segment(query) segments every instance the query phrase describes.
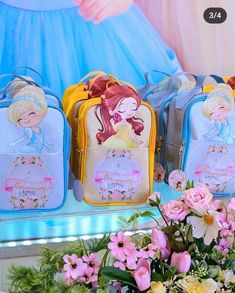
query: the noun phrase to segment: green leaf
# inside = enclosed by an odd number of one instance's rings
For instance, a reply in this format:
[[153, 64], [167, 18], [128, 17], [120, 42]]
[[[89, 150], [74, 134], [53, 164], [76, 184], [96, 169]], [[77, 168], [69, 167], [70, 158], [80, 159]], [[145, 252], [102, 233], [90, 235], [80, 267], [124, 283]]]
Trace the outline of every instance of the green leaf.
[[129, 285], [133, 287], [137, 288], [136, 285], [134, 278], [132, 277], [130, 273], [126, 272], [114, 267], [106, 267], [101, 270], [101, 274], [107, 277], [111, 280], [116, 280], [121, 282], [121, 283]]
[[220, 270], [220, 267], [218, 266], [209, 266], [208, 273], [208, 278], [216, 279], [215, 278], [217, 277]]
[[175, 276], [177, 269], [177, 268], [178, 267], [175, 266], [171, 267], [171, 269], [168, 269], [164, 275], [165, 280], [167, 280], [173, 278]]
[[97, 293], [109, 293], [109, 289], [107, 288], [102, 288], [101, 290], [101, 288], [97, 290]]
[[157, 273], [152, 273], [151, 277], [151, 281], [156, 281], [156, 282], [160, 281], [163, 282], [164, 280], [164, 278], [161, 274]]
[[107, 286], [109, 282], [109, 280], [106, 276], [102, 275], [104, 276], [100, 276], [99, 279], [99, 283], [100, 287], [104, 287], [103, 288]]
[[89, 289], [81, 285], [82, 286], [76, 285], [72, 288], [71, 293], [88, 293], [91, 291]]
[[135, 213], [130, 217], [130, 219], [128, 221], [128, 223], [134, 222], [136, 219], [137, 218], [141, 215], [140, 214], [139, 212]]
[[149, 211], [144, 211], [146, 212], [141, 213], [141, 217], [155, 217], [155, 214], [153, 212]]
[[170, 236], [173, 236], [174, 235], [176, 231], [180, 230], [180, 229], [179, 225], [175, 224], [175, 225], [164, 227], [162, 230], [163, 232]]
[[190, 181], [188, 180], [186, 184], [186, 190], [189, 190], [191, 187]]
[[119, 216], [119, 219], [125, 223], [126, 223], [127, 225], [128, 221], [125, 217], [121, 216]]

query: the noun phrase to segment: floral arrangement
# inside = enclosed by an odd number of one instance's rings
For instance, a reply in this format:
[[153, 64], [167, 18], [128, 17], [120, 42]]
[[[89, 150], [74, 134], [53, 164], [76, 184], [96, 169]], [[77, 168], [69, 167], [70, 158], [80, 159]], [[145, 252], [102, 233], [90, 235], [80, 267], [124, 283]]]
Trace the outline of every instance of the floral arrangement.
[[[194, 293], [235, 292], [235, 247], [234, 243], [235, 220], [234, 216], [235, 206], [235, 197], [226, 205], [219, 200], [213, 200], [211, 195], [207, 189], [198, 187], [189, 189], [184, 192], [183, 197], [171, 201], [166, 204], [161, 204], [159, 192], [150, 196], [148, 203], [159, 211], [162, 217], [156, 220], [154, 212], [148, 211], [142, 213], [138, 212], [132, 215], [130, 219], [120, 218], [125, 229], [131, 224], [134, 229], [133, 235], [127, 236], [123, 231], [110, 235], [105, 235], [101, 240], [93, 239], [86, 243], [81, 241], [61, 250], [56, 250], [47, 248], [43, 248], [39, 269], [21, 266], [12, 266], [9, 272], [9, 277], [11, 281], [10, 293], [40, 293], [44, 292], [69, 293], [90, 293], [94, 292], [101, 293], [139, 292], [152, 293], [179, 292]], [[155, 226], [149, 234], [135, 231], [136, 225], [140, 217], [149, 217], [154, 220]]]

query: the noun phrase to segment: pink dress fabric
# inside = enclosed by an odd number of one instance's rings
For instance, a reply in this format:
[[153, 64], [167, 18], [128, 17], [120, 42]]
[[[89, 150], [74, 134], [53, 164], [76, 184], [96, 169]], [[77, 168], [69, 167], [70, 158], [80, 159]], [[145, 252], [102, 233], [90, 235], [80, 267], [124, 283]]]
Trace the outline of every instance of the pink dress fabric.
[[[184, 70], [195, 73], [215, 73], [221, 75], [235, 75], [235, 40], [234, 36], [235, 24], [235, 0], [136, 0], [136, 2], [142, 9], [152, 24], [169, 46], [174, 49], [179, 59]], [[225, 9], [227, 13], [227, 18], [225, 22], [221, 24], [210, 24], [206, 23], [203, 17], [203, 12], [209, 7], [221, 7]]]

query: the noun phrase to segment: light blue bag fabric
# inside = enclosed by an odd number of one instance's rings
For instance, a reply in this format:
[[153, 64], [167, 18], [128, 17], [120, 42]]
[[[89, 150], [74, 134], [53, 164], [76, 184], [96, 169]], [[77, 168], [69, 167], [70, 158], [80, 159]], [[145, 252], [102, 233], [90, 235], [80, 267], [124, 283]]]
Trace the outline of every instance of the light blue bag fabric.
[[24, 77], [19, 76], [7, 84], [6, 88], [2, 89], [0, 100], [0, 118], [1, 122], [0, 143], [0, 192], [1, 196], [0, 207], [1, 212], [44, 210], [54, 210], [59, 208], [64, 204], [67, 193], [68, 185], [69, 162], [70, 154], [70, 128], [66, 118], [60, 106], [59, 99], [48, 89], [44, 90], [35, 82]]
[[28, 66], [32, 67], [42, 74], [49, 87], [61, 98], [65, 88], [75, 83], [88, 73], [97, 70], [111, 73], [121, 80], [125, 80], [137, 87], [144, 85], [143, 73], [154, 68], [172, 74], [180, 69], [180, 65], [173, 50], [167, 46], [158, 33], [157, 34], [136, 4], [132, 4], [130, 10], [122, 15], [110, 18], [96, 25], [89, 21], [85, 21], [79, 13], [75, 3], [71, 0], [19, 0], [0, 0], [0, 33], [1, 37], [0, 48], [0, 74], [5, 72], [19, 72], [21, 76], [30, 74], [27, 69], [16, 71], [14, 67], [23, 66]]

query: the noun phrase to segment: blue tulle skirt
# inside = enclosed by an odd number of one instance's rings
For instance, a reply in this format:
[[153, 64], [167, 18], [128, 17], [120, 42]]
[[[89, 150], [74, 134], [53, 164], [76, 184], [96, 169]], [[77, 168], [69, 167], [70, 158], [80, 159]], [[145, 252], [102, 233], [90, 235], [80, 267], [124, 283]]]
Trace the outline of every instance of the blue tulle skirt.
[[[138, 87], [144, 85], [144, 72], [156, 69], [172, 74], [181, 68], [173, 50], [169, 48], [154, 30], [136, 5], [132, 5], [128, 12], [120, 16], [110, 18], [97, 25], [86, 21], [79, 14], [78, 9], [71, 0], [5, 0], [0, 2], [0, 73], [10, 73], [18, 71], [14, 67], [28, 66], [33, 68], [42, 74], [48, 86], [52, 88], [61, 97], [64, 89], [72, 84], [77, 83], [81, 77], [91, 71], [100, 70], [116, 75], [120, 79], [128, 81]], [[26, 70], [20, 74], [29, 74]], [[159, 74], [159, 79], [163, 77]]]

